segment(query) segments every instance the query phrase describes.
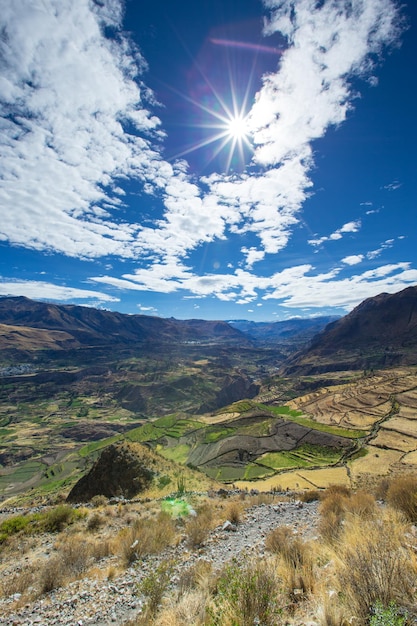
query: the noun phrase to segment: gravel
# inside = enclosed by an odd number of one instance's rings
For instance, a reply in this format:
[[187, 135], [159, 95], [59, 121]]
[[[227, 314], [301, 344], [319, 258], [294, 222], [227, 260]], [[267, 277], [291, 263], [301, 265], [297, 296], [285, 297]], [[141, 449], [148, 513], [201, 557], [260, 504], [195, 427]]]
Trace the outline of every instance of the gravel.
[[[124, 623], [138, 616], [143, 609], [144, 599], [138, 591], [138, 585], [145, 576], [154, 571], [163, 561], [171, 560], [175, 563], [170, 585], [174, 589], [180, 578], [181, 573], [191, 567], [199, 560], [210, 562], [214, 570], [220, 569], [228, 562], [234, 559], [243, 560], [249, 555], [263, 556], [265, 552], [265, 538], [269, 532], [278, 526], [289, 525], [304, 538], [314, 538], [318, 517], [317, 502], [306, 503], [296, 502], [283, 502], [272, 504], [261, 504], [247, 509], [240, 524], [223, 524], [212, 531], [203, 546], [197, 549], [190, 549], [187, 545], [185, 539], [176, 547], [172, 547], [159, 554], [139, 561], [112, 580], [91, 578], [87, 577], [73, 582], [62, 588], [57, 589], [32, 602], [21, 606], [22, 599], [19, 593], [0, 600], [0, 623], [6, 626], [29, 625], [52, 626], [105, 626]], [[110, 565], [108, 559], [104, 565]]]

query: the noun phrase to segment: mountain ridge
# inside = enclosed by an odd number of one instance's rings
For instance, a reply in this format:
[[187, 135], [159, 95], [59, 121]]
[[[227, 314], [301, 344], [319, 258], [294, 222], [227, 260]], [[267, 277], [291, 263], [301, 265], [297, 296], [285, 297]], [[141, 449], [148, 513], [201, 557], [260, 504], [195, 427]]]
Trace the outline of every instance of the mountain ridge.
[[417, 365], [417, 286], [412, 286], [394, 294], [384, 293], [366, 299], [345, 316], [331, 323], [314, 337], [309, 347], [291, 356], [281, 369], [284, 375], [307, 375], [321, 372], [354, 369], [369, 369], [403, 365]]

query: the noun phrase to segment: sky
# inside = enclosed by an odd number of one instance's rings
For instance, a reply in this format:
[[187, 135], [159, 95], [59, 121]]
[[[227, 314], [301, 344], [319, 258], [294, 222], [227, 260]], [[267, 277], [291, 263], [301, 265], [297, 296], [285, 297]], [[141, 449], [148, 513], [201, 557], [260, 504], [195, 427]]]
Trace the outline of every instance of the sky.
[[180, 318], [274, 320], [322, 315], [344, 315], [366, 298], [417, 284], [417, 126], [415, 104], [417, 92], [417, 3], [413, 0], [186, 0], [0, 0], [0, 295], [16, 295], [63, 304], [78, 304], [128, 313]]

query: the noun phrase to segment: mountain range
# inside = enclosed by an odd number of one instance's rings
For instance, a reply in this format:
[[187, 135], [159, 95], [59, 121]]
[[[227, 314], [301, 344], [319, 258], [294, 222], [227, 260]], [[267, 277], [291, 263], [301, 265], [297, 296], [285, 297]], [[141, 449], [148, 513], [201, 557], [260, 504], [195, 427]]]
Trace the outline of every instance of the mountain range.
[[417, 286], [412, 286], [394, 294], [383, 293], [365, 300], [345, 316], [331, 323], [321, 332], [314, 337], [309, 347], [292, 356], [281, 370], [286, 375], [306, 375], [328, 371], [387, 368], [402, 365], [417, 365]]

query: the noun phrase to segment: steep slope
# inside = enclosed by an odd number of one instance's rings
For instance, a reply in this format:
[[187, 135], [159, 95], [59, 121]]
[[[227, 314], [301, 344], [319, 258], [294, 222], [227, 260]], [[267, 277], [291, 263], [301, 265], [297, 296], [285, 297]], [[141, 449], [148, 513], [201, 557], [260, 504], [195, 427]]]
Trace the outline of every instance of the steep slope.
[[212, 341], [221, 342], [247, 342], [243, 334], [222, 321], [187, 320], [165, 319], [151, 316], [131, 315], [74, 305], [58, 305], [34, 301], [24, 297], [0, 297], [0, 324], [65, 332], [81, 345], [98, 346], [119, 344], [144, 343], [176, 343]]
[[417, 287], [409, 287], [396, 294], [383, 293], [375, 297], [366, 299], [346, 316], [332, 323], [314, 338], [309, 348], [297, 354], [289, 359], [282, 370], [284, 374], [308, 374], [348, 369], [366, 369], [417, 364]]

